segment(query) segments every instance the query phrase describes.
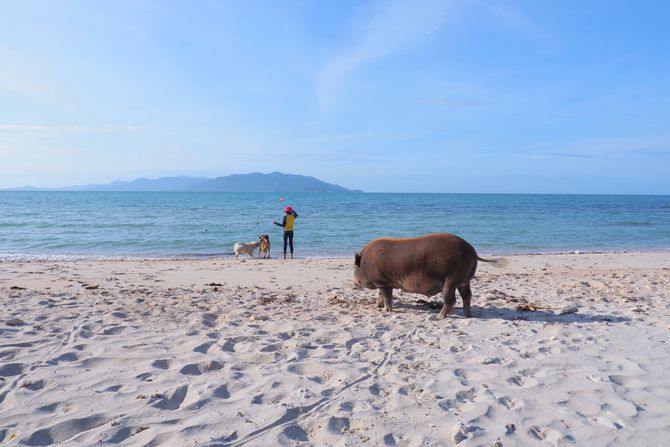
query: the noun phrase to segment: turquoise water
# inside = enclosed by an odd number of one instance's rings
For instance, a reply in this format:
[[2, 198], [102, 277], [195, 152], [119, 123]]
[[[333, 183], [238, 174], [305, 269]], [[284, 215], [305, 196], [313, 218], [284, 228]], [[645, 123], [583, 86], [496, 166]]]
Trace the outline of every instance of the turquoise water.
[[670, 196], [540, 195], [478, 194], [327, 194], [312, 193], [279, 195], [268, 193], [0, 192], [0, 259], [156, 257], [230, 257], [235, 241], [254, 241], [262, 232], [270, 235], [275, 258], [281, 253], [281, 228], [272, 225], [273, 220], [281, 220], [284, 205], [291, 204], [299, 214], [295, 231], [296, 256], [301, 257], [347, 257], [372, 239], [382, 236], [413, 236], [433, 232], [451, 232], [467, 239], [482, 254], [670, 250]]

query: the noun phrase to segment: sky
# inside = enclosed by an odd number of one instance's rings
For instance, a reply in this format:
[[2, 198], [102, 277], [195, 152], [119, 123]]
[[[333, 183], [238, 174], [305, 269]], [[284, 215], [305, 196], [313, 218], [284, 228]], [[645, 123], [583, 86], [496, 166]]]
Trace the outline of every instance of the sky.
[[670, 194], [670, 5], [668, 1], [439, 0], [337, 1], [206, 1], [0, 0], [0, 188], [23, 186], [53, 187], [180, 175], [213, 177], [238, 173], [278, 171], [306, 175], [365, 192], [436, 192]]

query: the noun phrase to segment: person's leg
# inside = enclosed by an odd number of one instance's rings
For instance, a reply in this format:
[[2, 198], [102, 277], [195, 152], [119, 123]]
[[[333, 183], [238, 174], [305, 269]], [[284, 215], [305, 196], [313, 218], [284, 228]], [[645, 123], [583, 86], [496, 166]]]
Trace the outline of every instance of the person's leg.
[[293, 259], [294, 250], [293, 243], [293, 239], [294, 233], [292, 230], [289, 235], [289, 245], [290, 249], [291, 259]]
[[285, 231], [284, 230], [283, 237], [283, 251], [284, 259], [286, 259], [287, 247], [289, 236], [289, 232]]

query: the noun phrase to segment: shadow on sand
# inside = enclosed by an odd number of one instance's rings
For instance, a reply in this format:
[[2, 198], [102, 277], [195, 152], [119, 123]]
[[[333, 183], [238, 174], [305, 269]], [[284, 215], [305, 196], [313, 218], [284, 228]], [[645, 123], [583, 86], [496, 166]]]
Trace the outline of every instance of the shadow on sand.
[[[511, 321], [546, 322], [566, 324], [583, 323], [600, 323], [604, 322], [615, 323], [624, 323], [632, 320], [621, 315], [581, 313], [581, 309], [576, 313], [562, 315], [549, 310], [519, 311], [512, 307], [508, 308], [506, 307], [490, 306], [482, 307], [473, 305], [471, 309], [472, 313], [472, 319], [487, 320], [493, 320], [497, 319]], [[410, 311], [420, 310], [438, 314], [442, 305], [442, 301], [424, 301], [415, 303], [407, 302], [394, 303], [394, 308]], [[449, 318], [463, 318], [462, 307], [454, 307], [449, 314]]]

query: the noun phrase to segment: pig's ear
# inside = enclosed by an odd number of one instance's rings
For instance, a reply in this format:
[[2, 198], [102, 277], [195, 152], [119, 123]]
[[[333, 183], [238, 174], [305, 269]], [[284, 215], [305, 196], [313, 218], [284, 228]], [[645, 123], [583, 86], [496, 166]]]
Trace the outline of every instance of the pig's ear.
[[355, 265], [360, 267], [361, 259], [361, 255], [359, 253], [355, 253]]

